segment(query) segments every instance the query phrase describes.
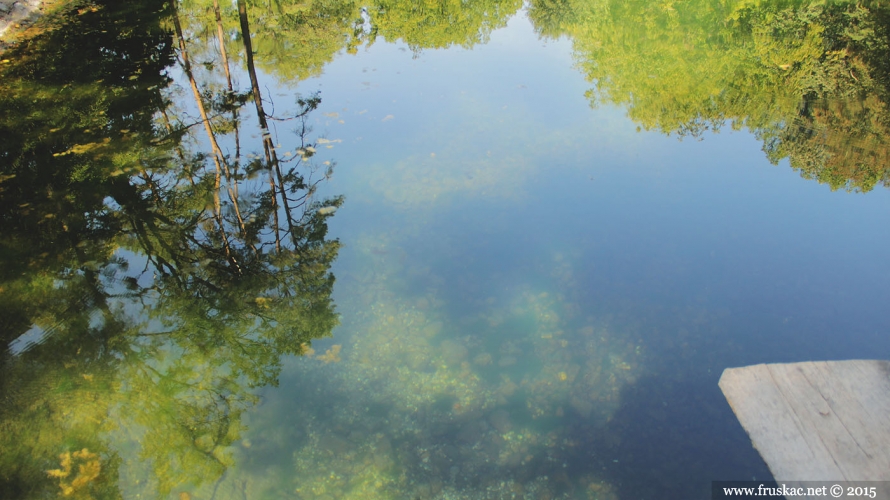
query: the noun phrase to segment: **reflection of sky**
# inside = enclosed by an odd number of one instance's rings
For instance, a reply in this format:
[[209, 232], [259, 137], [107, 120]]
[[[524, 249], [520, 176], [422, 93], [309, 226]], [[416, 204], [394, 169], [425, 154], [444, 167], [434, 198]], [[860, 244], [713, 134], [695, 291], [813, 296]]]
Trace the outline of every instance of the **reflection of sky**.
[[[888, 217], [886, 192], [881, 190], [865, 195], [832, 192], [812, 181], [803, 180], [784, 163], [776, 168], [766, 161], [757, 141], [746, 133], [725, 133], [682, 142], [653, 133], [635, 133], [635, 126], [616, 108], [589, 109], [583, 93], [589, 86], [572, 66], [569, 41], [539, 41], [521, 15], [492, 35], [490, 43], [472, 49], [428, 50], [415, 59], [403, 46], [379, 43], [355, 56], [344, 55], [326, 67], [324, 76], [303, 83], [298, 90], [321, 89], [323, 99], [315, 132], [345, 140], [329, 152], [339, 165], [329, 190], [347, 195], [347, 204], [331, 223], [336, 235], [340, 228], [369, 226], [359, 213], [407, 209], [380, 203], [380, 194], [366, 185], [372, 175], [383, 185], [397, 184], [413, 164], [432, 171], [433, 180], [446, 181], [466, 162], [496, 170], [485, 177], [521, 190], [524, 198], [510, 202], [486, 199], [467, 182], [464, 197], [457, 193], [452, 208], [442, 207], [436, 211], [457, 233], [484, 231], [492, 241], [506, 241], [518, 233], [533, 231], [540, 245], [556, 246], [589, 241], [616, 281], [630, 282], [639, 295], [674, 300], [694, 294], [733, 307], [759, 307], [804, 321], [832, 310], [832, 328], [858, 328], [842, 318], [857, 317], [867, 321], [886, 289], [879, 281], [887, 271], [878, 254], [886, 238], [880, 230]], [[858, 345], [859, 355], [869, 354], [873, 341], [853, 338], [848, 346]], [[423, 200], [422, 186], [392, 186], [414, 194], [406, 198]], [[513, 168], [501, 159], [518, 158], [529, 165]], [[411, 211], [425, 208], [423, 202], [410, 206]], [[323, 117], [322, 113], [338, 113], [338, 119]]]
[[[590, 120], [583, 92], [587, 86], [580, 74], [571, 68], [570, 49], [568, 42], [538, 41], [525, 18], [515, 18], [506, 29], [492, 34], [490, 43], [473, 49], [427, 50], [412, 59], [412, 53], [403, 46], [378, 43], [354, 56], [343, 56], [329, 65], [321, 77], [304, 82], [298, 89], [304, 93], [318, 88], [322, 93], [322, 113], [337, 113], [338, 117], [318, 117], [316, 130], [359, 146], [355, 162], [347, 161], [348, 151], [339, 151], [337, 157], [345, 174], [352, 167], [363, 169], [376, 161], [390, 164], [412, 155], [420, 156], [485, 152], [493, 148], [507, 149], [521, 155], [544, 156], [564, 148], [565, 137], [553, 137], [555, 130], [563, 136], [568, 129]], [[624, 132], [634, 129], [631, 124], [624, 123]], [[616, 129], [612, 141], [620, 136]]]
[[[475, 405], [486, 422], [500, 405], [484, 406], [489, 393], [497, 400], [498, 363], [516, 384], [524, 377], [509, 358], [529, 359], [526, 395], [535, 400], [537, 381], [569, 379], [573, 365], [585, 373], [584, 329], [591, 325], [604, 332], [602, 363], [615, 372], [628, 371], [619, 400], [608, 402], [609, 413], [590, 431], [574, 412], [539, 427], [516, 425], [512, 432], [557, 432], [565, 438], [603, 446], [591, 456], [566, 452], [559, 457], [576, 476], [600, 479], [627, 497], [646, 491], [629, 485], [632, 477], [671, 486], [685, 494], [714, 479], [747, 479], [764, 471], [715, 386], [723, 368], [753, 363], [890, 356], [887, 318], [880, 307], [888, 302], [888, 261], [879, 254], [887, 247], [890, 200], [884, 188], [865, 195], [836, 192], [801, 178], [786, 165], [771, 166], [750, 133], [729, 132], [683, 141], [636, 129], [619, 108], [590, 109], [583, 93], [589, 86], [573, 67], [569, 41], [538, 41], [525, 18], [517, 17], [485, 46], [425, 51], [415, 58], [403, 45], [379, 43], [333, 61], [320, 77], [300, 83], [299, 92], [322, 91], [322, 105], [312, 116], [316, 134], [343, 141], [320, 151], [317, 160], [336, 159], [339, 167], [323, 191], [346, 195], [346, 204], [331, 221], [332, 234], [346, 245], [335, 266], [337, 303], [344, 320], [333, 339], [315, 343], [319, 354], [334, 344], [343, 345], [343, 363], [294, 362], [251, 423], [255, 448], [245, 448], [245, 463], [257, 463], [263, 453], [283, 459], [305, 453], [326, 464], [349, 459], [350, 441], [357, 449], [376, 438], [361, 433], [372, 430], [395, 441], [417, 439], [410, 456], [422, 462], [430, 429], [451, 429], [437, 419]], [[563, 329], [575, 353], [554, 349], [547, 328]], [[427, 401], [429, 429], [412, 419], [409, 408]], [[435, 321], [443, 325], [439, 333], [415, 345], [417, 330]], [[410, 391], [432, 386], [455, 399], [425, 398]], [[382, 487], [406, 492], [390, 480], [399, 473], [381, 466]], [[540, 404], [570, 408], [558, 388]], [[278, 463], [280, 479], [311, 472]], [[371, 352], [381, 373], [360, 363], [361, 352]], [[480, 381], [453, 381], [466, 371], [486, 374]], [[524, 409], [506, 405], [517, 423], [528, 417]], [[419, 425], [418, 438], [403, 435], [409, 425]], [[355, 424], [359, 436], [332, 428]], [[480, 351], [462, 354], [460, 345]], [[476, 356], [491, 353], [491, 364]], [[601, 440], [598, 431], [618, 437]], [[370, 411], [375, 403], [391, 409]], [[357, 415], [331, 415], [341, 409]]]

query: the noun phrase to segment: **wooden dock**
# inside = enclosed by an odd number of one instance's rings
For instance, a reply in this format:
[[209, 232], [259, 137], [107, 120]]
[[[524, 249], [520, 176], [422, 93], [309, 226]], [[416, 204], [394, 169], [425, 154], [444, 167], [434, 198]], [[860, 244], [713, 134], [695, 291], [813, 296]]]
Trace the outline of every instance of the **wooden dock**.
[[718, 383], [737, 417], [778, 482], [821, 481], [890, 481], [890, 361], [852, 360], [847, 361], [809, 362], [785, 364], [763, 364], [725, 370]]

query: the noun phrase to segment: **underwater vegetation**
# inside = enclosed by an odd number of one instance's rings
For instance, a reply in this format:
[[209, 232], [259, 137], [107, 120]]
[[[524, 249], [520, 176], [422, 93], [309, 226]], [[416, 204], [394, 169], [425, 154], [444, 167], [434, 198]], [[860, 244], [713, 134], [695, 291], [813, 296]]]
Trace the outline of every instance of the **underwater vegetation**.
[[[560, 254], [552, 261], [552, 291], [535, 290], [528, 284], [506, 291], [503, 297], [480, 298], [477, 310], [464, 304], [451, 304], [440, 287], [445, 280], [430, 269], [414, 269], [415, 263], [397, 251], [379, 252], [410, 236], [410, 229], [386, 235], [365, 234], [353, 255], [362, 274], [343, 278], [361, 284], [338, 303], [345, 323], [337, 332], [337, 345], [315, 344], [326, 353], [295, 360], [287, 372], [297, 389], [287, 394], [278, 394], [249, 417], [248, 445], [237, 449], [238, 460], [250, 469], [263, 465], [271, 470], [239, 479], [234, 475], [223, 484], [243, 482], [252, 496], [311, 498], [574, 498], [617, 499], [607, 480], [593, 472], [574, 474], [596, 450], [584, 450], [581, 430], [606, 425], [618, 406], [621, 388], [634, 382], [646, 354], [639, 340], [582, 314], [566, 298], [572, 295], [571, 265]], [[406, 294], [406, 276], [412, 276], [429, 285], [423, 294]], [[290, 423], [285, 429], [270, 422], [283, 419]], [[453, 306], [467, 314], [455, 317]]]

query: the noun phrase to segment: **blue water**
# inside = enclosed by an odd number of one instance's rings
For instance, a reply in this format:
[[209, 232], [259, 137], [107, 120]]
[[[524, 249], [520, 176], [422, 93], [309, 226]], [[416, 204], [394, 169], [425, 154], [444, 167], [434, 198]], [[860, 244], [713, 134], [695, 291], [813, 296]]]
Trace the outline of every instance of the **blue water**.
[[[293, 112], [294, 96], [320, 92], [321, 106], [307, 117], [317, 144], [316, 164], [336, 163], [333, 178], [319, 185], [318, 198], [343, 195], [346, 201], [328, 221], [329, 235], [343, 245], [331, 271], [336, 278], [333, 296], [341, 322], [330, 337], [313, 341], [305, 356], [285, 357], [277, 385], [253, 388], [226, 450], [212, 449], [224, 473], [197, 472], [168, 491], [172, 498], [551, 499], [709, 498], [711, 480], [769, 480], [771, 476], [716, 385], [725, 368], [761, 363], [890, 357], [889, 260], [890, 197], [883, 186], [866, 193], [839, 191], [800, 176], [786, 161], [769, 163], [759, 141], [749, 130], [710, 132], [689, 139], [641, 129], [621, 106], [592, 106], [585, 94], [592, 86], [577, 66], [571, 39], [540, 39], [522, 12], [481, 45], [412, 51], [404, 42], [380, 40], [354, 54], [340, 53], [315, 78], [286, 82], [271, 74], [259, 74], [267, 106], [281, 117]], [[153, 424], [141, 422], [102, 428], [103, 437], [120, 457], [118, 485], [125, 498], [161, 497], [142, 432]], [[170, 92], [180, 109], [196, 114], [179, 70], [170, 70], [182, 93]], [[130, 410], [125, 399], [97, 412], [125, 422]], [[200, 368], [226, 369], [196, 355], [195, 380], [218, 380]], [[144, 363], [167, 368], [187, 353], [172, 351]], [[16, 355], [44, 332], [37, 327], [11, 350]], [[274, 122], [275, 137], [286, 137], [294, 122]], [[150, 268], [143, 258], [120, 250], [134, 268]], [[245, 132], [245, 151], [260, 142]], [[246, 85], [247, 73], [234, 69], [236, 81]], [[235, 146], [229, 135], [220, 142], [229, 153]], [[193, 143], [208, 149], [199, 130]], [[244, 124], [256, 120], [245, 107]]]
[[313, 125], [317, 133], [338, 140], [327, 153], [339, 164], [325, 190], [347, 197], [330, 228], [345, 246], [335, 266], [335, 297], [343, 321], [330, 340], [313, 344], [317, 353], [342, 345], [338, 364], [298, 358], [288, 364], [279, 388], [265, 391], [266, 403], [250, 417], [250, 448], [241, 449], [243, 463], [230, 477], [241, 477], [252, 497], [274, 497], [289, 488], [306, 498], [549, 498], [706, 498], [712, 480], [771, 477], [716, 386], [724, 368], [757, 363], [888, 357], [887, 316], [889, 262], [879, 256], [887, 246], [890, 199], [883, 188], [866, 194], [832, 191], [766, 159], [759, 142], [747, 131], [709, 133], [695, 141], [640, 130], [617, 106], [590, 107], [583, 93], [590, 86], [573, 66], [569, 40], [539, 40], [521, 14], [483, 46], [412, 53], [400, 43], [379, 44], [332, 61], [321, 76], [299, 83], [297, 91], [321, 90], [323, 101]]

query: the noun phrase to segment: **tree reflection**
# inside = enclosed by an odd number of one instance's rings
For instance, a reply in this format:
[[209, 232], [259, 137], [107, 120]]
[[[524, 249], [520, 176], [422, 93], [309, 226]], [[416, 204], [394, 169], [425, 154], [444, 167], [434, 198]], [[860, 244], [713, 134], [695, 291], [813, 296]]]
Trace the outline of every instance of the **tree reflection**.
[[730, 124], [734, 128], [749, 127], [764, 143], [769, 159], [775, 163], [784, 158], [805, 177], [817, 179], [833, 187], [867, 191], [888, 180], [887, 158], [890, 117], [888, 110], [888, 12], [886, 6], [848, 2], [826, 3], [810, 2], [722, 3], [705, 0], [681, 3], [632, 1], [556, 2], [534, 1], [529, 14], [544, 35], [571, 34], [580, 67], [595, 87], [587, 94], [593, 104], [608, 102], [626, 106], [630, 117], [647, 129], [692, 136]]
[[[256, 387], [277, 384], [283, 356], [303, 354], [313, 339], [329, 335], [337, 320], [331, 296], [334, 279], [329, 270], [339, 243], [327, 237], [327, 222], [343, 199], [316, 199], [316, 186], [331, 174], [330, 167], [317, 169], [307, 119], [320, 102], [317, 95], [298, 97], [290, 117], [269, 116], [257, 74], [263, 71], [294, 80], [314, 75], [341, 50], [351, 51], [378, 36], [405, 41], [412, 50], [478, 44], [521, 6], [514, 0], [331, 2], [238, 2], [153, 0], [133, 3], [79, 0], [56, 26], [23, 43], [0, 71], [0, 163], [0, 340], [14, 348], [0, 356], [0, 478], [0, 497], [119, 497], [137, 491], [159, 496], [220, 478], [233, 459], [229, 450], [242, 431], [242, 413], [256, 404]], [[755, 131], [773, 162], [786, 158], [805, 175], [838, 187], [866, 190], [887, 180], [888, 94], [888, 11], [856, 4], [671, 2], [534, 0], [528, 12], [540, 35], [573, 36], [579, 64], [596, 86], [589, 98], [624, 105], [643, 127], [693, 136], [728, 123]], [[294, 124], [296, 134], [283, 140], [272, 135], [272, 118]], [[257, 145], [242, 144], [252, 123], [259, 129]], [[239, 65], [251, 80], [248, 90], [237, 87]], [[154, 478], [148, 486], [135, 484], [146, 468]]]
[[[8, 112], [0, 120], [3, 272], [0, 276], [0, 334], [6, 344], [18, 339], [2, 357], [0, 424], [0, 497], [17, 498], [62, 495], [76, 497], [120, 497], [132, 488], [158, 496], [220, 477], [232, 460], [228, 447], [240, 437], [242, 412], [256, 403], [252, 388], [277, 383], [282, 356], [302, 354], [312, 339], [329, 335], [337, 320], [331, 297], [334, 279], [329, 270], [339, 243], [326, 237], [327, 221], [343, 199], [317, 199], [314, 188], [330, 174], [330, 166], [319, 175], [311, 159], [314, 148], [305, 119], [319, 103], [318, 96], [297, 99], [296, 135], [286, 140], [302, 153], [282, 160], [241, 155], [239, 110], [253, 94], [235, 90], [227, 70], [226, 86], [213, 83], [211, 75], [196, 73], [175, 4], [143, 1], [139, 6], [97, 1], [26, 43], [3, 68], [1, 103]], [[194, 123], [167, 74], [175, 56], [201, 117]], [[126, 481], [147, 466], [156, 478], [147, 485]], [[274, 140], [264, 126], [263, 151]], [[196, 126], [204, 132], [206, 143], [192, 136]], [[272, 185], [256, 180], [264, 173], [276, 180]], [[23, 339], [40, 340], [25, 348]], [[161, 26], [171, 22], [173, 35]]]
[[364, 2], [357, 0], [327, 0], [263, 2], [245, 1], [225, 5], [219, 10], [217, 4], [210, 6], [208, 0], [198, 0], [184, 4], [183, 25], [186, 32], [192, 31], [203, 40], [209, 39], [212, 13], [218, 12], [230, 28], [217, 36], [227, 39], [223, 53], [233, 53], [233, 59], [248, 54], [234, 47], [244, 42], [243, 33], [231, 28], [238, 25], [243, 11], [253, 28], [250, 33], [258, 70], [275, 75], [283, 81], [297, 81], [318, 75], [340, 50], [354, 54], [362, 44], [372, 44], [379, 36], [391, 41], [402, 40], [415, 52], [433, 48], [445, 48], [456, 45], [467, 47], [486, 41], [491, 32], [506, 25], [507, 20], [517, 12], [523, 3], [518, 0], [431, 0], [422, 2], [395, 0]]
[[405, 0], [377, 0], [366, 7], [371, 21], [371, 37], [381, 36], [390, 41], [402, 40], [414, 51], [431, 48], [444, 48], [456, 45], [467, 47], [487, 41], [489, 34], [496, 29], [505, 26], [508, 19], [518, 11], [522, 4], [520, 0], [478, 0], [474, 1], [430, 0], [419, 1]]
[[[341, 49], [352, 53], [365, 41], [360, 2], [350, 0], [317, 0], [305, 1], [283, 0], [276, 2], [244, 1], [243, 6], [253, 27], [251, 35], [256, 67], [260, 70], [277, 76], [283, 82], [302, 80], [320, 74], [324, 65], [330, 62]], [[191, 0], [180, 4], [180, 19], [184, 33], [202, 42], [192, 49], [199, 52], [203, 61], [205, 53], [214, 50], [227, 56], [218, 62], [225, 67], [227, 62], [246, 65], [240, 22], [239, 3], [233, 2], [220, 4], [215, 0]], [[205, 43], [216, 37], [215, 43]], [[212, 56], [205, 59], [216, 59]]]

